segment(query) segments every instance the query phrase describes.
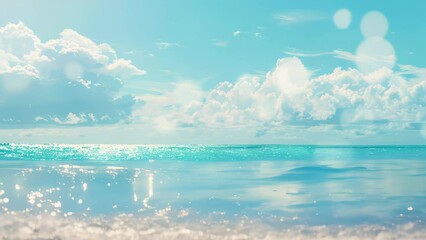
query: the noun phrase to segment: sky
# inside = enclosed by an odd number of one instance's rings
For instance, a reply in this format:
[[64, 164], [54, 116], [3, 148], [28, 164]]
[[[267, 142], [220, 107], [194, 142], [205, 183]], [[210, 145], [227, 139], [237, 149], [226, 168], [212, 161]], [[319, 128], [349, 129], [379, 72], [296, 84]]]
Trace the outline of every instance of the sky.
[[307, 1], [281, 1], [227, 0], [210, 1], [180, 0], [99, 1], [0, 0], [0, 142], [33, 143], [232, 144], [357, 144], [361, 145], [392, 144], [426, 144], [426, 30], [425, 1]]

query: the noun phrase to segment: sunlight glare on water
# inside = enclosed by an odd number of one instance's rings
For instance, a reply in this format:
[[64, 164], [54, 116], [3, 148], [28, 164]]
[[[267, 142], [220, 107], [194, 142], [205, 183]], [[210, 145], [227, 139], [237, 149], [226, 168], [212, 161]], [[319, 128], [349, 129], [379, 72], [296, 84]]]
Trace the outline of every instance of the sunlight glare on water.
[[[312, 234], [327, 234], [331, 238], [341, 231], [374, 234], [373, 228], [384, 228], [391, 234], [426, 234], [421, 230], [426, 216], [426, 186], [418, 183], [426, 181], [426, 147], [416, 146], [327, 147], [267, 145], [235, 146], [165, 146], [125, 145], [29, 145], [1, 144], [0, 149], [0, 232], [6, 232], [12, 225], [20, 234], [25, 229], [39, 226], [40, 237], [47, 236], [51, 228], [63, 229], [61, 234], [72, 234], [65, 225], [81, 223], [90, 225], [92, 221], [117, 234], [119, 230], [111, 226], [125, 224], [132, 231], [150, 231], [155, 228], [160, 237], [169, 226], [179, 229], [189, 229], [221, 238], [220, 226], [228, 228], [236, 234], [247, 234], [249, 228], [256, 226], [260, 231], [252, 234], [277, 235], [284, 229], [306, 228]], [[49, 225], [41, 226], [37, 219], [51, 219]], [[309, 237], [298, 230], [291, 234]], [[144, 228], [136, 227], [141, 222], [148, 223]], [[21, 222], [25, 218], [32, 219], [27, 223]], [[401, 231], [407, 227], [410, 223], [409, 231]], [[321, 230], [316, 226], [325, 226]]]

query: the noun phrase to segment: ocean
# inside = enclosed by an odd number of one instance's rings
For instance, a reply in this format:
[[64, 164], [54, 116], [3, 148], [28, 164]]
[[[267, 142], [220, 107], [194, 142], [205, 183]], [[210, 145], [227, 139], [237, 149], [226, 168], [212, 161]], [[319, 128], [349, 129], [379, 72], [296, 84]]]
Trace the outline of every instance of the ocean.
[[0, 144], [0, 239], [206, 239], [426, 239], [426, 146], [321, 146], [287, 145], [68, 145], [48, 144], [44, 145]]

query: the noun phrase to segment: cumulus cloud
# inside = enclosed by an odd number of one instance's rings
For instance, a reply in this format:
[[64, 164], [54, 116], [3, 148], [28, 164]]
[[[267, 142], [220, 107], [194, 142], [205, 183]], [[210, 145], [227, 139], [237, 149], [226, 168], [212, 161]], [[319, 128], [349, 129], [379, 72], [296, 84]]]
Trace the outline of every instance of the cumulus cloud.
[[[168, 110], [161, 113], [162, 116], [174, 116], [169, 118], [175, 126], [216, 127], [220, 128], [235, 127], [248, 127], [258, 129], [258, 133], [262, 135], [270, 129], [286, 126], [304, 126], [308, 127], [328, 125], [335, 129], [346, 125], [365, 126], [364, 130], [372, 132], [371, 123], [385, 123], [388, 131], [395, 128], [408, 128], [426, 120], [426, 81], [420, 78], [406, 79], [402, 75], [384, 67], [369, 74], [365, 74], [355, 69], [346, 69], [337, 68], [331, 73], [315, 77], [311, 73], [297, 57], [278, 59], [275, 69], [269, 72], [265, 76], [251, 75], [245, 75], [239, 78], [235, 83], [223, 82], [210, 91], [206, 92], [202, 100], [190, 101], [186, 104], [174, 105], [172, 101], [162, 104], [168, 106]], [[149, 103], [150, 99], [144, 99]]]
[[145, 71], [139, 69], [129, 60], [119, 58], [114, 50], [107, 44], [98, 44], [73, 30], [67, 29], [62, 32], [58, 38], [42, 42], [33, 31], [22, 23], [8, 24], [0, 29], [0, 124], [13, 123], [29, 124], [33, 123], [46, 124], [78, 124], [111, 123], [126, 119], [130, 114], [134, 101], [133, 97], [127, 95], [121, 96], [119, 91], [122, 85], [122, 79], [132, 76], [145, 74]]
[[275, 121], [299, 124], [303, 122], [310, 124], [314, 122], [355, 122], [380, 120], [395, 121], [406, 121], [411, 122], [424, 121], [426, 116], [424, 96], [426, 95], [425, 80], [409, 81], [396, 74], [391, 69], [383, 68], [366, 76], [355, 69], [344, 70], [337, 67], [332, 73], [313, 78], [298, 57], [279, 59], [276, 68], [267, 74], [264, 80], [254, 76], [245, 76], [234, 84], [227, 84], [225, 89], [222, 84], [211, 92], [197, 114], [202, 118], [204, 112], [214, 105], [221, 110], [217, 112], [238, 112], [240, 116], [245, 115], [247, 119], [239, 119], [231, 114], [225, 118], [228, 122], [243, 124], [249, 121]]
[[192, 126], [193, 120], [189, 113], [194, 106], [202, 101], [204, 93], [196, 83], [188, 81], [184, 81], [180, 82], [174, 83], [173, 89], [154, 95], [145, 95], [137, 97], [138, 103], [133, 114], [133, 119], [137, 122], [151, 125], [157, 130], [163, 132], [170, 132], [179, 127], [185, 127]]

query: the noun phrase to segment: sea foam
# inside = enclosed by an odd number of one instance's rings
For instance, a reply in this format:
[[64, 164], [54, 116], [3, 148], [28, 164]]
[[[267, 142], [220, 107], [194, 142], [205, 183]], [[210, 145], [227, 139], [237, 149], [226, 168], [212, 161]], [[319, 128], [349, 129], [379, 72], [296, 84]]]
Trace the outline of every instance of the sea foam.
[[240, 222], [236, 224], [223, 223], [189, 222], [180, 223], [168, 221], [167, 219], [159, 217], [141, 218], [135, 217], [131, 214], [112, 217], [66, 217], [45, 215], [31, 216], [20, 214], [0, 216], [0, 239], [7, 239], [132, 239], [355, 239], [426, 239], [426, 230], [412, 223], [388, 227], [378, 225], [332, 226], [309, 226], [299, 225], [277, 229], [257, 222]]

